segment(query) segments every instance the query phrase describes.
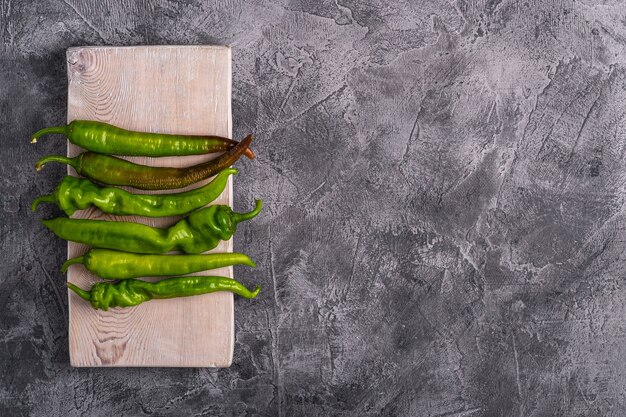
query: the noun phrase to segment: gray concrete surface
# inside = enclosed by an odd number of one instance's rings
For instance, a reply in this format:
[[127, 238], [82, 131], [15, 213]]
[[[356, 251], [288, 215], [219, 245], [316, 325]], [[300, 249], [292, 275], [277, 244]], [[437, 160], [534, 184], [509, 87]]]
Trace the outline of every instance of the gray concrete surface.
[[[626, 123], [626, 8], [617, 1], [429, 1], [401, 2], [341, 0], [268, 2], [235, 0], [208, 2], [67, 0], [63, 2], [0, 0], [1, 261], [0, 266], [0, 415], [127, 416], [474, 416], [626, 416], [626, 291], [624, 271], [626, 264]], [[224, 43], [233, 45], [235, 137], [255, 131], [257, 161], [241, 161], [235, 196], [236, 207], [246, 207], [256, 195], [268, 204], [263, 217], [241, 226], [235, 244], [259, 262], [257, 278], [266, 289], [257, 301], [236, 300], [236, 357], [230, 369], [73, 369], [68, 366], [67, 303], [63, 277], [57, 270], [65, 255], [65, 245], [39, 226], [38, 219], [60, 213], [49, 207], [32, 215], [28, 208], [33, 197], [51, 190], [64, 173], [60, 165], [36, 175], [31, 165], [43, 153], [64, 153], [65, 143], [44, 140], [35, 147], [28, 144], [29, 132], [64, 121], [66, 104], [65, 48], [80, 45], [205, 44]]]

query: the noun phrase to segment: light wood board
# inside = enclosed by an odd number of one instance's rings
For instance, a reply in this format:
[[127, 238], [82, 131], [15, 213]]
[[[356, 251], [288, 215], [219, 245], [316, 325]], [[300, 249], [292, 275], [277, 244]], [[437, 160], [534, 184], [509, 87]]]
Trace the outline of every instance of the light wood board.
[[[231, 49], [223, 46], [143, 46], [139, 47], [80, 47], [67, 49], [68, 78], [68, 122], [76, 119], [99, 120], [124, 128], [141, 131], [188, 134], [212, 134], [230, 137], [232, 128], [231, 111]], [[97, 311], [73, 293], [69, 292], [69, 327], [70, 361], [73, 366], [227, 367], [231, 364], [234, 342], [233, 294], [225, 292], [167, 300], [154, 300], [132, 308]], [[133, 221], [166, 228], [175, 223], [179, 218], [114, 217], [94, 209], [77, 212], [73, 217]], [[165, 166], [189, 166], [215, 156], [200, 156], [153, 158], [127, 158], [138, 163]], [[67, 280], [87, 289], [99, 279], [79, 265], [70, 267]], [[232, 204], [232, 176], [224, 193], [213, 204]], [[78, 256], [89, 249], [84, 245], [69, 242], [68, 257]], [[203, 273], [207, 275], [234, 276], [230, 267]], [[232, 252], [232, 239], [221, 244], [214, 252]], [[68, 143], [68, 156], [76, 156], [82, 149]]]

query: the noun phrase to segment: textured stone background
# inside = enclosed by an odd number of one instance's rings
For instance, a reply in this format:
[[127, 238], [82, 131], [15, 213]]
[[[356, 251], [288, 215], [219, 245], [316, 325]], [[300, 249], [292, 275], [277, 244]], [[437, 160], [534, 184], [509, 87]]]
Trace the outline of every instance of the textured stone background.
[[[626, 261], [626, 122], [626, 9], [617, 1], [431, 1], [401, 2], [342, 0], [275, 2], [232, 0], [209, 2], [66, 0], [62, 2], [0, 0], [0, 126], [2, 175], [0, 293], [0, 415], [65, 416], [169, 415], [328, 416], [626, 416], [626, 288], [623, 284]], [[38, 128], [64, 122], [66, 110], [65, 48], [78, 45], [195, 44], [225, 43], [234, 46], [234, 136], [256, 131], [256, 162], [241, 161], [235, 196], [236, 207], [245, 207], [257, 195], [268, 204], [263, 217], [240, 227], [235, 249], [247, 251], [260, 265], [255, 276], [266, 289], [257, 301], [236, 300], [236, 350], [231, 369], [72, 369], [68, 365], [66, 278], [56, 271], [65, 256], [65, 245], [38, 226], [39, 217], [59, 214], [50, 207], [31, 215], [29, 205], [34, 196], [51, 191], [65, 170], [58, 165], [37, 176], [31, 165], [43, 153], [64, 153], [65, 143], [50, 140], [31, 147], [27, 136]]]

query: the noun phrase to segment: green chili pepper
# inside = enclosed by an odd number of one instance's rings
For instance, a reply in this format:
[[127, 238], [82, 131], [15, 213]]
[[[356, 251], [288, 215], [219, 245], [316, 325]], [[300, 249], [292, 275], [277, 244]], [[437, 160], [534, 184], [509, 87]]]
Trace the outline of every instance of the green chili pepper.
[[215, 205], [193, 212], [186, 218], [179, 221], [168, 229], [157, 228], [137, 223], [81, 219], [73, 219], [62, 217], [49, 220], [42, 220], [43, 224], [63, 239], [82, 243], [99, 248], [105, 248], [137, 253], [165, 253], [172, 250], [178, 250], [190, 254], [198, 254], [215, 248], [220, 240], [227, 240], [231, 238], [239, 222], [251, 219], [258, 215], [262, 207], [262, 201], [257, 199], [255, 209], [247, 213], [236, 213], [227, 205]]
[[153, 255], [137, 254], [97, 248], [90, 250], [82, 256], [67, 260], [61, 267], [61, 272], [66, 272], [71, 265], [78, 264], [83, 264], [87, 270], [104, 279], [125, 279], [143, 277], [182, 275], [229, 266], [241, 264], [253, 267], [257, 266], [246, 254], [236, 253], [225, 253], [194, 255]]
[[237, 173], [237, 169], [229, 168], [222, 171], [209, 183], [201, 187], [189, 191], [172, 194], [136, 194], [114, 187], [99, 187], [87, 179], [82, 179], [67, 175], [56, 188], [53, 194], [38, 197], [32, 204], [33, 212], [41, 202], [54, 203], [70, 217], [75, 211], [95, 206], [105, 213], [117, 215], [138, 215], [148, 217], [160, 217], [182, 215], [205, 206], [216, 199], [221, 194], [225, 187], [229, 176]]
[[[225, 151], [233, 147], [237, 142], [227, 138], [216, 136], [205, 136], [153, 133], [129, 131], [103, 122], [84, 120], [74, 120], [67, 125], [44, 128], [32, 135], [31, 143], [36, 143], [38, 138], [47, 134], [64, 134], [70, 142], [87, 150], [98, 153], [128, 156], [149, 156], [154, 157], [194, 155]], [[251, 159], [255, 158], [252, 151], [248, 149], [245, 154]]]
[[85, 152], [73, 158], [52, 155], [44, 157], [36, 163], [35, 168], [40, 171], [47, 162], [59, 162], [67, 164], [73, 167], [77, 173], [99, 183], [121, 186], [130, 186], [138, 189], [153, 190], [173, 189], [185, 187], [212, 176], [232, 165], [245, 151], [249, 147], [253, 136], [249, 136], [225, 153], [217, 158], [198, 165], [182, 168], [144, 166], [111, 156], [89, 152]]
[[259, 285], [252, 291], [248, 290], [244, 285], [233, 279], [216, 276], [194, 276], [190, 277], [178, 277], [165, 279], [154, 283], [133, 279], [123, 280], [115, 283], [107, 282], [100, 282], [93, 285], [89, 292], [71, 283], [67, 284], [70, 289], [83, 299], [90, 302], [93, 308], [106, 311], [110, 308], [135, 306], [152, 299], [163, 299], [192, 296], [220, 291], [228, 291], [249, 299], [255, 298], [261, 290]]

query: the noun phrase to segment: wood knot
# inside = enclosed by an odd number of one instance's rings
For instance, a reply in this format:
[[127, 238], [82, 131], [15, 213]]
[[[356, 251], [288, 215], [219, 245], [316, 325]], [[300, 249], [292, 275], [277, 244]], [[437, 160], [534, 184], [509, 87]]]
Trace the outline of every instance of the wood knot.
[[123, 340], [107, 340], [99, 342], [94, 341], [94, 345], [96, 349], [96, 353], [102, 364], [103, 365], [111, 365], [116, 364], [119, 360], [124, 354], [127, 343], [127, 341]]

